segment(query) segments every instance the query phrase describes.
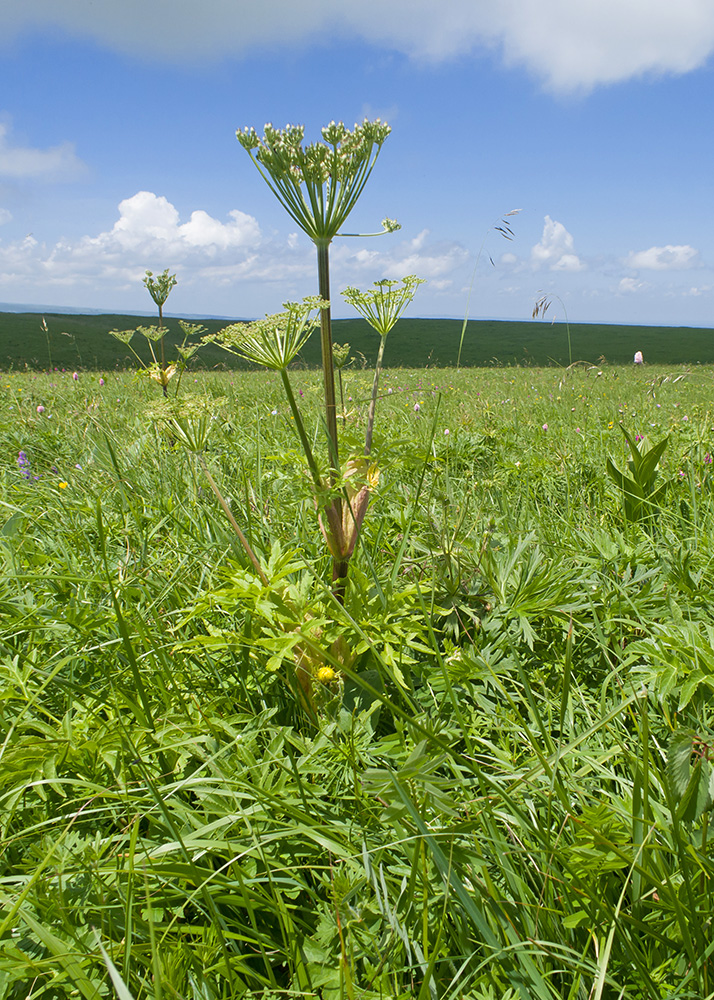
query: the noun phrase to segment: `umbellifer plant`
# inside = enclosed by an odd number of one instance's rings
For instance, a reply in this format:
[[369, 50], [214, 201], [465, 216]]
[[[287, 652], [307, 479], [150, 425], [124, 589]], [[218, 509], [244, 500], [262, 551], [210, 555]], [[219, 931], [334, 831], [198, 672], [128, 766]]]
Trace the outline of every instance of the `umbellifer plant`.
[[[323, 141], [303, 146], [304, 126], [287, 126], [282, 131], [266, 123], [262, 140], [253, 128], [237, 130], [237, 139], [249, 153], [261, 175], [291, 217], [313, 242], [317, 251], [319, 296], [325, 303], [330, 303], [329, 245], [340, 231], [358, 200], [372, 171], [382, 147], [391, 130], [389, 125], [378, 120], [371, 122], [366, 120], [350, 131], [341, 123], [332, 122], [321, 130]], [[321, 313], [321, 341], [326, 423], [329, 447], [335, 479], [339, 468], [339, 454], [331, 320], [329, 305]], [[393, 220], [383, 219], [381, 233], [390, 233], [401, 227]]]
[[380, 335], [380, 344], [378, 352], [367, 424], [364, 454], [369, 457], [371, 450], [379, 381], [387, 337], [406, 307], [411, 301], [418, 287], [425, 281], [411, 274], [399, 281], [383, 279], [374, 283], [374, 289], [363, 292], [351, 286], [343, 290], [342, 295], [370, 325]]
[[[184, 335], [181, 345], [177, 347], [177, 360], [167, 365], [166, 361], [164, 342], [166, 331], [163, 321], [163, 307], [172, 289], [177, 283], [176, 277], [167, 269], [155, 278], [152, 271], [147, 270], [143, 282], [158, 308], [159, 320], [158, 326], [140, 326], [135, 329], [122, 331], [113, 330], [109, 333], [130, 349], [141, 366], [138, 371], [161, 386], [164, 398], [168, 396], [168, 385], [177, 373], [176, 394], [178, 394], [182, 374], [188, 361], [201, 346], [201, 342], [190, 340], [205, 332], [205, 326], [178, 321]], [[131, 345], [132, 338], [137, 332], [145, 337], [149, 345], [152, 361], [147, 365]], [[159, 342], [159, 357], [157, 358], [154, 346], [155, 342]]]
[[[333, 559], [333, 589], [339, 600], [343, 599], [348, 567], [369, 497], [370, 472], [364, 466], [363, 460], [350, 459], [342, 467], [340, 462], [330, 306], [329, 245], [336, 236], [343, 235], [340, 231], [358, 200], [373, 169], [382, 147], [391, 130], [385, 122], [366, 120], [351, 131], [342, 123], [332, 122], [321, 130], [323, 141], [303, 146], [304, 126], [287, 126], [283, 131], [266, 124], [262, 139], [252, 127], [236, 132], [238, 140], [251, 157], [261, 175], [293, 220], [315, 244], [317, 252], [322, 361], [326, 429], [329, 458], [328, 484], [332, 493], [327, 501], [318, 500], [321, 526]], [[394, 220], [384, 219], [380, 233], [364, 235], [381, 235], [401, 228]], [[317, 486], [314, 462], [306, 451], [313, 482]]]

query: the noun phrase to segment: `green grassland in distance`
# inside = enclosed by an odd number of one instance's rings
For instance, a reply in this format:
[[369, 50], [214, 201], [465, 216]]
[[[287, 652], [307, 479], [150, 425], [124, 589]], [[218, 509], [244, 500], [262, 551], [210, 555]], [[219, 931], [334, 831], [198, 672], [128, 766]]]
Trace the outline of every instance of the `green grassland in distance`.
[[[24, 369], [45, 370], [50, 367], [105, 370], [130, 368], [137, 364], [130, 351], [108, 334], [111, 329], [126, 330], [157, 322], [150, 317], [114, 314], [0, 313], [0, 369]], [[714, 331], [708, 328], [631, 326], [602, 324], [570, 324], [573, 360], [622, 364], [632, 362], [635, 351], [642, 351], [646, 362], [665, 364], [714, 364]], [[494, 365], [568, 365], [568, 348], [565, 324], [529, 321], [473, 320], [467, 323], [460, 363], [465, 367], [482, 367]], [[386, 367], [454, 367], [458, 355], [463, 321], [450, 319], [406, 319], [402, 319], [389, 336], [385, 357]], [[373, 365], [379, 339], [363, 319], [333, 320], [333, 338], [340, 343], [349, 342], [358, 364]], [[251, 367], [212, 344], [207, 346], [191, 361], [191, 367], [240, 369]], [[301, 353], [303, 363], [309, 367], [320, 365], [320, 336], [313, 336]], [[178, 319], [166, 319], [168, 357], [173, 357], [172, 344], [182, 340]], [[229, 324], [223, 319], [192, 320], [203, 324], [210, 334]], [[145, 339], [138, 334], [131, 345], [147, 361], [151, 359]], [[41, 326], [43, 314], [49, 330], [49, 341]]]

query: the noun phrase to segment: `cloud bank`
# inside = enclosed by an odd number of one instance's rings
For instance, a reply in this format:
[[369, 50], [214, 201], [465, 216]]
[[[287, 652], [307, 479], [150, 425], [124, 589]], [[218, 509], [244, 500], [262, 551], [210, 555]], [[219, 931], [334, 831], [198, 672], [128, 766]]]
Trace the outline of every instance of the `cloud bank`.
[[124, 0], [120, 3], [104, 3], [93, 0], [27, 0], [0, 6], [0, 37], [9, 41], [33, 30], [57, 29], [127, 54], [175, 61], [244, 56], [257, 48], [288, 47], [354, 38], [401, 52], [412, 58], [437, 62], [493, 51], [508, 65], [524, 67], [554, 92], [588, 91], [595, 87], [649, 74], [682, 74], [703, 66], [714, 50], [714, 4], [707, 0], [457, 0], [442, 5], [426, 0], [363, 0], [359, 3], [335, 4], [333, 0], [266, 0], [258, 5], [250, 0], [205, 0], [198, 16], [194, 0]]
[[[266, 311], [272, 295], [274, 309], [285, 299], [314, 293], [316, 280], [314, 247], [308, 240], [293, 233], [285, 237], [265, 236], [255, 217], [234, 208], [224, 222], [197, 208], [185, 222], [168, 198], [143, 190], [119, 203], [118, 217], [111, 229], [73, 241], [62, 240], [49, 247], [30, 235], [22, 240], [0, 244], [0, 297], [16, 299], [29, 296], [46, 301], [61, 295], [86, 302], [88, 307], [129, 295], [126, 308], [145, 308], [141, 279], [147, 267], [157, 272], [167, 267], [178, 273], [181, 287], [190, 290], [194, 303], [201, 294], [208, 302], [213, 292], [233, 288], [244, 303], [247, 295], [260, 306], [244, 306], [255, 314]], [[399, 278], [411, 273], [434, 280], [437, 287], [448, 288], [452, 272], [468, 260], [468, 252], [457, 243], [432, 242], [426, 229], [413, 239], [381, 238], [377, 240], [339, 241], [332, 250], [333, 283], [336, 289], [352, 283], [365, 284], [385, 277]], [[189, 311], [210, 311], [210, 307], [197, 305]]]

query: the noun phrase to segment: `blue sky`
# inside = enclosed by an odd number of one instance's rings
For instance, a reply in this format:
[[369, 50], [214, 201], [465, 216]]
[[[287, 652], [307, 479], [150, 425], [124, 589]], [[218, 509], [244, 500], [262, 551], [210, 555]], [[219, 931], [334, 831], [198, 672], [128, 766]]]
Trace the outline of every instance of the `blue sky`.
[[[709, 0], [541, 0], [361, 0], [359, 6], [327, 0], [263, 0], [125, 0], [120, 4], [86, 0], [14, 0], [0, 8], [0, 302], [117, 311], [152, 308], [141, 280], [145, 270], [170, 268], [179, 278], [169, 304], [171, 313], [249, 317], [278, 310], [282, 302], [316, 292], [314, 248], [279, 205], [234, 137], [238, 127], [303, 123], [310, 142], [329, 121], [382, 117], [393, 129], [347, 229], [372, 233], [385, 215], [400, 220], [401, 232], [376, 239], [336, 240], [331, 250], [334, 314], [350, 315], [338, 297], [339, 288], [412, 273], [426, 278], [410, 310], [412, 315], [463, 317], [472, 279], [471, 316], [528, 320], [538, 294], [558, 296], [549, 314], [572, 321], [714, 326], [714, 131], [710, 126], [714, 79], [714, 4]], [[493, 227], [513, 209], [514, 241], [506, 242]]]

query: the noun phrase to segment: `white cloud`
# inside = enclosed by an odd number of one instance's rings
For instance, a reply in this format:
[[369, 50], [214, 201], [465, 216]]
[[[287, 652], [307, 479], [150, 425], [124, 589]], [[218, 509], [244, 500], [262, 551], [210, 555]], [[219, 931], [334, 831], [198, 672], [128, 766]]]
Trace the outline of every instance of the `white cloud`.
[[106, 252], [115, 249], [141, 251], [158, 251], [179, 259], [196, 250], [212, 255], [221, 250], [250, 246], [259, 242], [261, 238], [260, 229], [256, 220], [251, 216], [237, 210], [229, 212], [230, 223], [222, 223], [201, 210], [193, 211], [188, 222], [181, 224], [178, 211], [166, 198], [147, 191], [142, 191], [118, 204], [120, 217], [111, 230], [94, 238], [84, 238], [89, 245], [102, 247]]
[[499, 51], [506, 63], [524, 66], [554, 91], [584, 90], [646, 74], [681, 74], [702, 66], [714, 49], [714, 6], [710, 0], [461, 0], [439, 5], [429, 0], [363, 0], [358, 4], [335, 4], [333, 0], [264, 0], [260, 5], [244, 0], [209, 0], [197, 18], [194, 0], [123, 0], [119, 3], [102, 3], [91, 0], [25, 0], [0, 6], [0, 36], [10, 40], [22, 32], [43, 27], [62, 30], [135, 56], [201, 60], [250, 53], [257, 46], [295, 46], [354, 37], [422, 59], [440, 61], [489, 49]]
[[685, 269], [695, 266], [699, 251], [688, 245], [667, 245], [662, 247], [652, 247], [646, 250], [630, 253], [626, 261], [627, 266], [636, 269], [663, 270], [678, 270]]
[[15, 179], [37, 179], [49, 181], [70, 180], [84, 173], [86, 168], [82, 161], [77, 157], [72, 143], [68, 142], [46, 149], [39, 149], [13, 144], [10, 135], [10, 128], [8, 124], [0, 122], [0, 177]]
[[574, 252], [574, 242], [572, 236], [561, 223], [552, 219], [549, 215], [545, 216], [543, 232], [540, 242], [531, 249], [531, 262], [535, 267], [548, 266], [553, 270], [557, 270], [574, 272], [582, 270], [586, 267]]
[[585, 269], [585, 266], [577, 255], [570, 253], [565, 253], [552, 266], [552, 270], [560, 270], [564, 271], [577, 272]]
[[648, 284], [631, 277], [623, 277], [619, 283], [618, 288], [618, 292], [624, 294], [630, 294], [645, 290], [648, 286]]
[[372, 281], [384, 278], [400, 279], [409, 274], [415, 274], [421, 278], [443, 280], [469, 260], [469, 253], [460, 244], [453, 242], [429, 243], [429, 229], [424, 229], [414, 238], [396, 244], [381, 237], [369, 241], [369, 246], [363, 246], [356, 250], [347, 242], [335, 245], [332, 252], [332, 271], [341, 283]]
[[[230, 212], [225, 223], [200, 210], [194, 210], [184, 223], [176, 207], [165, 197], [143, 190], [119, 203], [117, 222], [105, 232], [47, 246], [31, 236], [22, 241], [0, 245], [0, 287], [27, 300], [53, 301], [52, 289], [63, 289], [77, 301], [89, 295], [92, 302], [115, 302], [126, 295], [127, 308], [145, 308], [141, 279], [147, 267], [158, 272], [167, 266], [178, 274], [180, 288], [209, 299], [211, 291], [234, 287], [260, 303], [254, 312], [278, 306], [281, 301], [316, 293], [315, 249], [307, 239], [299, 240], [294, 232], [279, 238], [264, 238], [256, 218], [236, 209]], [[457, 243], [430, 243], [428, 229], [400, 242], [389, 236], [360, 241], [344, 240], [333, 245], [331, 256], [332, 283], [336, 293], [348, 284], [365, 285], [382, 278], [399, 278], [412, 273], [433, 280], [435, 289], [447, 289], [453, 272], [469, 260], [469, 253]]]
[[[46, 300], [48, 286], [108, 289], [112, 292], [133, 288], [147, 267], [160, 271], [165, 265], [182, 272], [182, 280], [188, 284], [199, 282], [205, 276], [220, 283], [227, 273], [232, 281], [251, 271], [262, 240], [258, 223], [253, 217], [237, 210], [230, 212], [226, 223], [220, 222], [201, 210], [194, 211], [187, 222], [181, 223], [178, 211], [165, 197], [142, 191], [120, 203], [118, 219], [112, 228], [95, 236], [88, 235], [75, 242], [61, 241], [49, 247], [30, 236], [21, 241], [0, 245], [0, 287], [22, 285]], [[272, 249], [267, 245], [262, 252], [263, 264], [269, 259]]]

